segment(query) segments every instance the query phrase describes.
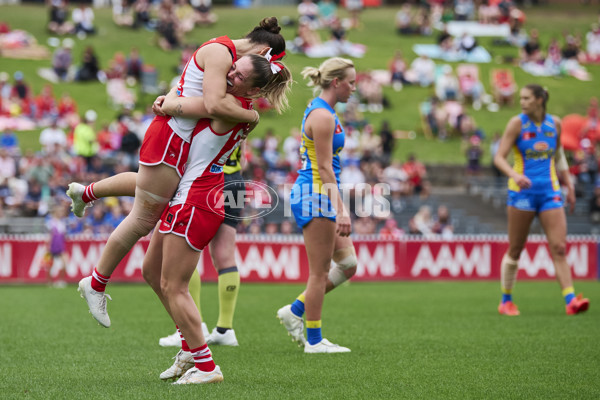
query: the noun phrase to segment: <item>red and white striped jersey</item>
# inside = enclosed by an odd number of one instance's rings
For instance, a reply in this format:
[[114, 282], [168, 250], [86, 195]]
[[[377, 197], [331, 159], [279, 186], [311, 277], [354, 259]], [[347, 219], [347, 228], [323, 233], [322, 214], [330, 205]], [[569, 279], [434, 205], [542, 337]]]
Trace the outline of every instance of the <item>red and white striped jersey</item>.
[[[201, 119], [193, 132], [186, 169], [179, 184], [178, 189], [169, 205], [188, 204], [199, 208], [211, 210], [223, 213], [223, 205], [222, 196], [224, 180], [223, 166], [231, 154], [240, 144], [246, 123], [240, 123], [230, 130], [224, 133], [216, 133], [210, 125], [211, 119]], [[251, 109], [251, 103], [249, 99], [238, 98], [245, 109]]]
[[[203, 96], [203, 86], [204, 70], [196, 63], [196, 55], [199, 49], [209, 44], [217, 43], [226, 46], [229, 50], [232, 56], [232, 65], [237, 59], [236, 49], [231, 39], [226, 36], [221, 36], [210, 40], [204, 43], [195, 51], [193, 55], [187, 63], [177, 85], [177, 95], [181, 97], [199, 97]], [[196, 127], [197, 119], [184, 118], [180, 117], [172, 117], [169, 123], [170, 128], [184, 140], [189, 143], [191, 139], [192, 133]]]

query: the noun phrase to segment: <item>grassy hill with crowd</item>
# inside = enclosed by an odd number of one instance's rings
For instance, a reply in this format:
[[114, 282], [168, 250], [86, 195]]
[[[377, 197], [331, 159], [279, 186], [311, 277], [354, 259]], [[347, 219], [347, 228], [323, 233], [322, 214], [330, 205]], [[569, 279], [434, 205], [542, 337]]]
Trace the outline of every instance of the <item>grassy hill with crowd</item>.
[[[419, 104], [433, 94], [433, 88], [408, 86], [396, 93], [390, 86], [383, 89], [391, 106], [378, 114], [366, 113], [365, 117], [378, 129], [383, 120], [389, 120], [392, 129], [417, 132], [416, 139], [398, 139], [394, 156], [403, 160], [409, 152], [415, 152], [424, 162], [463, 164], [466, 159], [461, 152], [460, 139], [454, 138], [443, 142], [423, 138], [418, 108]], [[169, 82], [175, 75], [175, 69], [180, 60], [180, 51], [164, 52], [158, 46], [156, 33], [143, 29], [135, 30], [116, 26], [112, 21], [111, 9], [95, 9], [98, 34], [82, 40], [76, 39], [73, 51], [74, 62], [79, 63], [84, 48], [89, 45], [93, 46], [99, 58], [101, 68], [105, 68], [117, 50], [128, 54], [132, 47], [138, 47], [145, 63], [154, 65], [158, 69], [160, 81]], [[534, 82], [547, 87], [550, 93], [549, 112], [561, 116], [572, 113], [584, 114], [590, 97], [599, 95], [600, 66], [586, 66], [592, 77], [592, 82], [583, 82], [571, 77], [549, 78], [532, 77], [513, 64], [503, 64], [504, 60], [519, 55], [516, 47], [494, 46], [491, 38], [482, 38], [478, 40], [492, 55], [492, 63], [480, 65], [480, 72], [486, 92], [490, 92], [489, 75], [491, 69], [501, 66], [513, 69], [518, 86]], [[348, 40], [366, 45], [368, 49], [364, 58], [354, 60], [359, 71], [385, 69], [395, 50], [401, 49], [408, 63], [416, 58], [411, 46], [417, 43], [434, 43], [436, 34], [430, 37], [396, 35], [394, 21], [397, 6], [366, 10], [361, 16], [363, 25], [360, 29], [348, 32]], [[556, 36], [562, 41], [562, 32], [586, 34], [592, 23], [598, 21], [598, 8], [593, 6], [571, 5], [526, 7], [526, 29], [539, 29], [542, 48], [546, 48], [550, 38]], [[186, 43], [197, 44], [216, 36], [226, 34], [233, 38], [241, 37], [266, 16], [288, 17], [295, 19], [297, 15], [295, 7], [267, 7], [244, 9], [220, 6], [214, 8], [220, 19], [214, 26], [194, 29], [186, 38]], [[303, 55], [289, 54], [284, 61], [291, 69], [296, 81], [290, 99], [290, 109], [282, 115], [269, 112], [263, 115], [260, 125], [253, 134], [259, 136], [271, 127], [280, 138], [288, 135], [291, 128], [299, 126], [305, 105], [312, 95], [300, 76], [303, 67], [320, 63], [321, 59], [311, 59]], [[105, 85], [97, 83], [62, 83], [54, 85], [55, 98], [67, 91], [76, 99], [81, 113], [88, 109], [95, 109], [99, 116], [99, 123], [110, 122], [118, 112], [110, 106]], [[40, 44], [46, 44], [50, 34], [45, 30], [49, 11], [42, 5], [0, 6], [2, 18], [14, 29], [24, 29], [34, 35]], [[486, 135], [483, 145], [486, 152], [493, 132], [502, 131], [509, 117], [519, 112], [517, 101], [513, 107], [504, 107], [494, 114], [482, 108], [478, 111], [467, 108]], [[18, 60], [2, 58], [1, 70], [11, 73], [21, 70], [37, 95], [46, 82], [35, 73], [39, 67], [49, 67], [51, 60]], [[37, 131], [18, 133], [22, 149], [39, 148]], [[138, 87], [139, 110], [152, 102], [155, 96], [140, 96]], [[295, 26], [283, 28], [282, 34], [290, 41], [295, 36]], [[346, 17], [345, 10], [340, 10], [341, 17]], [[326, 40], [326, 32], [322, 31], [320, 36]], [[483, 158], [489, 162], [489, 153]]]

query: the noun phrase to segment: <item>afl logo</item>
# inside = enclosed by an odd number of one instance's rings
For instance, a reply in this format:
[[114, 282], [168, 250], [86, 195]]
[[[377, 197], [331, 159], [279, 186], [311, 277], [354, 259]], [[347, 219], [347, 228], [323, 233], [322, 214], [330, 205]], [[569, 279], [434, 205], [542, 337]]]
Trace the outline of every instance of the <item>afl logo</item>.
[[548, 143], [541, 141], [537, 141], [533, 146], [533, 147], [535, 150], [540, 152], [548, 150], [549, 146]]
[[[208, 204], [212, 211], [218, 214], [223, 214], [219, 211], [223, 209], [225, 216], [235, 220], [245, 220], [256, 219], [264, 217], [274, 211], [277, 207], [279, 203], [279, 197], [277, 193], [274, 189], [263, 183], [258, 181], [234, 180], [216, 186], [209, 191], [207, 198], [210, 200]], [[240, 216], [240, 211], [244, 209], [246, 204], [252, 205], [246, 209], [244, 215]]]
[[535, 138], [536, 137], [536, 133], [534, 132], [524, 132], [523, 135], [523, 139], [526, 140], [530, 140]]
[[335, 130], [335, 132], [333, 133], [338, 134], [342, 132], [342, 128], [340, 124], [337, 124]]

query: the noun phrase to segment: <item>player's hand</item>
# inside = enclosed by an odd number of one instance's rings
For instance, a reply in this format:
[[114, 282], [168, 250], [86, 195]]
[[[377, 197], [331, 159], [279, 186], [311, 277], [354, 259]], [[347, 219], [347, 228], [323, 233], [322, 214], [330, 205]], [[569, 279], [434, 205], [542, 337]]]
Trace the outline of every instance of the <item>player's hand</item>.
[[152, 106], [152, 110], [155, 115], [160, 116], [166, 116], [166, 114], [162, 109], [162, 105], [164, 102], [166, 96], [162, 95], [157, 97]]
[[256, 119], [252, 122], [247, 123], [246, 127], [245, 127], [243, 132], [242, 139], [246, 139], [250, 132], [257, 126], [260, 121], [260, 114], [255, 110], [254, 110], [256, 117]]
[[344, 237], [350, 236], [352, 229], [350, 216], [346, 213], [341, 214], [343, 215], [338, 215], [336, 218], [336, 232], [339, 236]]
[[513, 179], [518, 186], [522, 189], [527, 189], [531, 187], [531, 180], [525, 176], [520, 174], [516, 174], [513, 178]]

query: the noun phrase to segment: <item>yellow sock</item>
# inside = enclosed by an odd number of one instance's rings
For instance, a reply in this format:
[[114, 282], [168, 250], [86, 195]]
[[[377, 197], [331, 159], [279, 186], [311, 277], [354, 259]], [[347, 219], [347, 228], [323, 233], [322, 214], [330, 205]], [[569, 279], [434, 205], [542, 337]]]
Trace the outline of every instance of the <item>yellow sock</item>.
[[568, 287], [567, 287], [562, 290], [562, 294], [563, 296], [567, 296], [569, 294], [574, 293], [574, 287], [572, 286]]
[[217, 323], [217, 327], [222, 328], [233, 328], [233, 319], [237, 301], [237, 297], [240, 285], [240, 277], [239, 272], [236, 266], [220, 270], [218, 278], [219, 308], [219, 317]]
[[200, 302], [201, 283], [201, 279], [199, 274], [197, 270], [195, 269], [190, 279], [189, 286], [188, 285], [189, 292], [195, 303], [200, 314], [202, 321], [205, 321], [202, 317]]

